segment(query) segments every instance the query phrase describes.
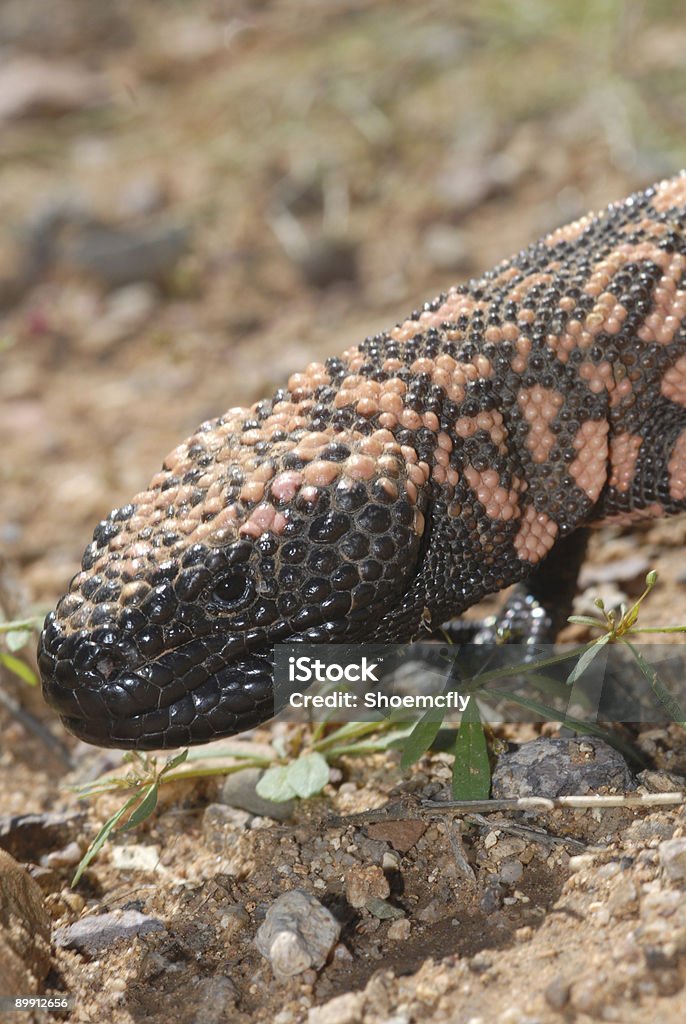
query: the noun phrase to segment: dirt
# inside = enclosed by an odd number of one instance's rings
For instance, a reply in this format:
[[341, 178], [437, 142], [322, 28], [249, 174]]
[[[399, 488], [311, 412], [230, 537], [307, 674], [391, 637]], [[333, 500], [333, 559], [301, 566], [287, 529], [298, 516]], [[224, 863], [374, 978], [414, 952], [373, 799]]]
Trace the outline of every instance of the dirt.
[[[167, 453], [202, 420], [261, 397], [297, 368], [391, 324], [452, 283], [491, 265], [539, 234], [685, 165], [683, 140], [685, 14], [679, 5], [449, 4], [270, 2], [159, 3], [54, 1], [54, 30], [46, 33], [39, 4], [10, 2], [0, 8], [0, 40], [9, 57], [33, 60], [31, 101], [5, 86], [0, 114], [0, 532], [3, 610], [7, 616], [48, 611], [73, 575], [96, 522], [143, 487]], [[339, 761], [321, 799], [298, 803], [294, 820], [278, 823], [252, 814], [221, 825], [209, 810], [222, 798], [217, 779], [170, 785], [151, 820], [105, 848], [74, 891], [68, 887], [77, 859], [117, 801], [108, 796], [85, 804], [64, 787], [115, 767], [121, 755], [89, 748], [68, 738], [35, 691], [5, 672], [2, 689], [32, 717], [23, 720], [0, 704], [0, 814], [84, 809], [88, 817], [57, 850], [41, 849], [31, 858], [55, 928], [114, 909], [132, 907], [161, 920], [165, 928], [91, 955], [56, 947], [45, 991], [72, 993], [71, 1021], [187, 1020], [306, 1021], [316, 1024], [431, 1022], [640, 1021], [648, 1011], [673, 1024], [686, 1016], [686, 926], [680, 882], [666, 875], [659, 844], [685, 834], [682, 808], [558, 811], [520, 819], [530, 831], [516, 842], [502, 813], [476, 824], [438, 814], [401, 853], [363, 823], [331, 824], [332, 815], [361, 814], [399, 796], [433, 795], [449, 786], [450, 757], [435, 753], [404, 774], [395, 753]], [[291, 887], [314, 893], [343, 923], [340, 942], [326, 968], [281, 984], [251, 941], [271, 902]], [[684, 519], [628, 530], [606, 529], [593, 538], [589, 564], [599, 569], [639, 553], [661, 576], [643, 616], [650, 623], [685, 622]], [[133, 279], [95, 260], [95, 241], [147, 238], [179, 226], [188, 234], [184, 247], [143, 264]], [[399, 918], [385, 921], [347, 899], [351, 878], [372, 865], [384, 871]], [[682, 732], [646, 729], [637, 742], [657, 772], [686, 774]], [[152, 869], [121, 867], [117, 847], [153, 848]], [[49, 240], [41, 232], [57, 210], [70, 210]], [[516, 883], [499, 880], [506, 860], [522, 867]], [[628, 597], [638, 596], [640, 578], [613, 582]], [[527, 740], [540, 729], [511, 726], [508, 741]], [[584, 845], [544, 842], [533, 826]], [[255, 743], [271, 739], [269, 727], [254, 734]]]

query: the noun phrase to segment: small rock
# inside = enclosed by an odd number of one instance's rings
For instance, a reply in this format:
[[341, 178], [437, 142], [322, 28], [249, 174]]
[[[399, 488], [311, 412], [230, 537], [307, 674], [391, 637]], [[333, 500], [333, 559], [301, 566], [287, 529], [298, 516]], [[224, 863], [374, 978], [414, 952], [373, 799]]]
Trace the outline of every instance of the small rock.
[[56, 945], [64, 948], [75, 949], [90, 954], [94, 954], [121, 939], [129, 939], [155, 931], [166, 930], [163, 922], [134, 910], [122, 910], [83, 918], [71, 925], [55, 929], [54, 940]]
[[113, 844], [110, 848], [110, 859], [113, 867], [122, 870], [134, 870], [152, 872], [159, 868], [160, 860], [160, 847], [153, 844], [131, 844], [126, 846]]
[[256, 791], [256, 785], [264, 773], [262, 768], [250, 768], [235, 773], [226, 777], [222, 786], [221, 795], [221, 802], [235, 808], [238, 808], [251, 814], [282, 821], [288, 820], [292, 815], [295, 805], [295, 800], [279, 802], [267, 800], [258, 795]]
[[664, 875], [671, 880], [682, 884], [686, 882], [686, 838], [674, 838], [661, 842], [658, 848], [659, 859]]
[[410, 921], [406, 918], [402, 918], [393, 922], [388, 929], [387, 936], [390, 941], [394, 941], [403, 942], [408, 940], [410, 935], [411, 929]]
[[382, 868], [377, 865], [356, 866], [347, 873], [345, 882], [347, 899], [351, 906], [358, 908], [363, 907], [374, 898], [384, 900], [390, 895], [390, 886]]
[[84, 852], [78, 842], [73, 841], [64, 847], [42, 857], [40, 862], [42, 867], [53, 869], [76, 866], [82, 858]]
[[222, 1024], [232, 1018], [239, 995], [236, 986], [230, 978], [220, 974], [220, 975], [201, 978], [193, 991], [194, 1015], [192, 1019], [199, 1024]]
[[416, 919], [424, 923], [434, 923], [440, 920], [446, 916], [446, 908], [440, 900], [434, 899], [425, 907], [416, 913]]
[[365, 904], [365, 909], [372, 915], [380, 920], [391, 920], [403, 918], [406, 913], [400, 908], [395, 906], [386, 900], [373, 897]]
[[370, 838], [387, 842], [399, 853], [407, 853], [425, 833], [428, 827], [426, 822], [416, 819], [404, 819], [395, 821], [385, 821], [368, 824], [366, 830]]
[[224, 929], [224, 939], [233, 940], [250, 924], [250, 917], [243, 907], [235, 905], [227, 907], [222, 913], [220, 919], [220, 924]]
[[519, 881], [523, 874], [523, 867], [520, 861], [512, 859], [508, 859], [501, 863], [499, 873], [500, 880], [503, 884], [510, 885]]
[[507, 798], [529, 796], [555, 797], [572, 794], [583, 795], [603, 788], [620, 792], [634, 789], [635, 785], [625, 761], [619, 753], [600, 739], [588, 737], [570, 739], [541, 737], [499, 756], [493, 776], [493, 798]]
[[48, 972], [50, 965], [50, 921], [39, 886], [19, 864], [5, 851], [0, 850], [0, 993], [5, 994], [29, 995], [38, 991]]
[[637, 781], [651, 793], [680, 792], [684, 787], [685, 781], [683, 776], [663, 770], [657, 770], [645, 769], [637, 774]]
[[395, 851], [384, 852], [382, 857], [382, 861], [381, 865], [384, 871], [398, 871], [400, 868], [400, 858]]
[[548, 1006], [555, 1010], [560, 1010], [567, 1005], [569, 998], [569, 985], [560, 974], [551, 981], [550, 985], [547, 985], [544, 993]]
[[362, 1013], [365, 997], [363, 992], [349, 992], [332, 999], [321, 1006], [311, 1008], [308, 1013], [307, 1024], [358, 1024], [362, 1019]]
[[496, 876], [492, 875], [488, 879], [483, 893], [479, 901], [479, 908], [486, 916], [495, 913], [502, 907], [503, 899], [503, 891]]
[[632, 916], [638, 911], [638, 895], [636, 887], [633, 882], [629, 880], [620, 886], [616, 887], [611, 893], [608, 899], [607, 908], [612, 916], [619, 919]]
[[292, 890], [278, 898], [271, 906], [255, 937], [255, 943], [258, 949], [270, 962], [276, 978], [282, 981], [313, 968], [318, 971], [325, 963], [328, 956], [338, 940], [341, 928], [329, 910], [322, 906], [318, 900], [303, 890]]
[[487, 952], [483, 951], [475, 954], [468, 960], [468, 966], [471, 971], [476, 974], [484, 974], [492, 968], [493, 964], [492, 956]]
[[675, 826], [673, 821], [666, 820], [657, 813], [646, 817], [634, 820], [622, 833], [622, 841], [644, 845], [655, 839], [668, 839], [672, 838]]

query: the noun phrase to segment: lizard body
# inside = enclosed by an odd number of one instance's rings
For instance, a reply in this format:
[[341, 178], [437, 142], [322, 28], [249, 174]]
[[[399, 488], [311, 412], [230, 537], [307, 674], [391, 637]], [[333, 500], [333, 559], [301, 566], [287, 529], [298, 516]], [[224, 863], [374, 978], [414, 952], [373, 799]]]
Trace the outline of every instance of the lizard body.
[[524, 579], [549, 591], [557, 573], [569, 571], [575, 537], [588, 525], [676, 513], [686, 508], [686, 176], [675, 177], [554, 232], [487, 273], [436, 298], [393, 329], [297, 374], [274, 397], [207, 422], [170, 454], [148, 488], [100, 523], [68, 591], [45, 623], [38, 654], [45, 696], [73, 732], [94, 744], [145, 749], [199, 743], [251, 727], [271, 716], [273, 644], [280, 642], [354, 642], [408, 640], [429, 622], [436, 627], [487, 595]]

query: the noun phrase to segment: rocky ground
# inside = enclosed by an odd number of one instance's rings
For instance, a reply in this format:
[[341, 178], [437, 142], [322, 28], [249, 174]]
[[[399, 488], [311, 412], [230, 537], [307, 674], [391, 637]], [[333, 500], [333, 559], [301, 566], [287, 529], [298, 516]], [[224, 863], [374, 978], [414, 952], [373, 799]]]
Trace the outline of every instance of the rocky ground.
[[[0, 531], [0, 606], [7, 617], [49, 609], [74, 571], [96, 521], [145, 485], [169, 450], [202, 419], [261, 397], [309, 359], [329, 355], [391, 323], [456, 280], [478, 272], [543, 232], [682, 167], [685, 17], [678, 5], [508, 3], [461, 4], [301, 3], [294, 0], [136, 4], [131, 0], [53, 0], [49, 27], [40, 0], [8, 0], [0, 6]], [[163, 788], [155, 816], [106, 847], [74, 890], [68, 884], [83, 850], [118, 801], [108, 794], [86, 804], [65, 788], [116, 768], [120, 755], [79, 745], [66, 736], [31, 688], [6, 671], [0, 715], [0, 898], [0, 991], [72, 993], [70, 1020], [268, 1021], [322, 1024], [639, 1021], [649, 1012], [675, 1024], [686, 1012], [685, 816], [679, 804], [449, 816], [418, 804], [449, 790], [450, 756], [436, 753], [402, 774], [397, 753], [337, 760], [322, 796], [279, 811], [256, 804], [248, 775], [182, 781]], [[648, 567], [661, 573], [643, 621], [685, 623], [684, 521], [597, 533], [584, 578], [586, 610], [593, 595], [636, 597]], [[282, 895], [295, 889], [307, 893], [318, 953], [283, 940], [288, 955], [312, 957], [305, 971], [284, 981], [253, 941]], [[632, 734], [645, 774], [608, 775], [601, 789], [648, 794], [681, 788], [686, 769], [684, 735], [677, 726]], [[562, 736], [578, 793], [605, 756], [591, 742]], [[558, 737], [554, 726], [501, 729], [499, 744]], [[250, 749], [271, 742], [274, 728], [256, 732]], [[364, 815], [391, 802], [397, 809], [375, 821]]]

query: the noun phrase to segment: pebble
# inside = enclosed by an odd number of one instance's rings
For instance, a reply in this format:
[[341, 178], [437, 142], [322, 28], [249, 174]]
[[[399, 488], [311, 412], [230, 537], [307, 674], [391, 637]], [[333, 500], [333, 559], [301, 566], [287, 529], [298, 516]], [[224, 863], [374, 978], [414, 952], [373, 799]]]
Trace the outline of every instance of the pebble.
[[410, 922], [406, 917], [393, 922], [388, 929], [387, 936], [390, 941], [404, 942], [408, 940], [410, 936], [411, 928]]
[[659, 862], [665, 877], [682, 885], [686, 882], [686, 838], [674, 838], [661, 842], [658, 848]]
[[381, 920], [392, 920], [399, 919], [405, 916], [405, 912], [400, 908], [393, 905], [386, 900], [373, 897], [365, 905], [366, 910], [375, 917]]
[[129, 939], [155, 931], [162, 931], [166, 929], [162, 921], [134, 910], [118, 910], [107, 913], [85, 917], [71, 925], [57, 928], [53, 937], [57, 946], [93, 954], [110, 946], [119, 939]]
[[160, 859], [160, 847], [153, 844], [131, 844], [127, 845], [114, 845], [110, 847], [110, 859], [113, 867], [122, 870], [134, 870], [151, 872], [159, 869]]
[[308, 1013], [307, 1024], [358, 1024], [362, 1019], [362, 1011], [365, 997], [363, 992], [348, 992], [334, 998], [321, 1006], [311, 1008]]
[[369, 865], [361, 867], [357, 866], [347, 873], [345, 882], [347, 899], [351, 906], [358, 908], [364, 907], [374, 898], [384, 901], [390, 894], [390, 886], [381, 867], [377, 865]]
[[44, 856], [40, 860], [41, 866], [52, 869], [75, 866], [80, 861], [83, 854], [83, 850], [78, 842], [73, 841], [60, 849]]
[[439, 899], [434, 899], [425, 907], [416, 913], [416, 919], [424, 923], [434, 923], [440, 920], [446, 916], [446, 909]]
[[193, 1001], [194, 1009], [193, 1024], [222, 1024], [233, 1016], [239, 997], [238, 989], [230, 978], [221, 974], [199, 979], [197, 986], [193, 990]]
[[499, 873], [500, 880], [503, 884], [510, 885], [515, 883], [520, 880], [523, 874], [523, 867], [520, 861], [512, 859], [502, 861]]
[[605, 788], [611, 791], [623, 792], [634, 789], [635, 785], [626, 763], [620, 754], [600, 739], [589, 737], [567, 739], [542, 737], [499, 755], [493, 775], [492, 793], [494, 798], [508, 798], [530, 796], [554, 797], [573, 794], [584, 795]]
[[250, 917], [243, 907], [235, 905], [227, 906], [222, 913], [220, 919], [220, 924], [224, 931], [224, 939], [234, 940], [250, 923]]
[[296, 889], [282, 895], [271, 906], [255, 937], [255, 944], [264, 957], [269, 960], [277, 980], [284, 981], [311, 968], [318, 970], [323, 967], [340, 934], [341, 926], [329, 911], [315, 898], [305, 891]]

